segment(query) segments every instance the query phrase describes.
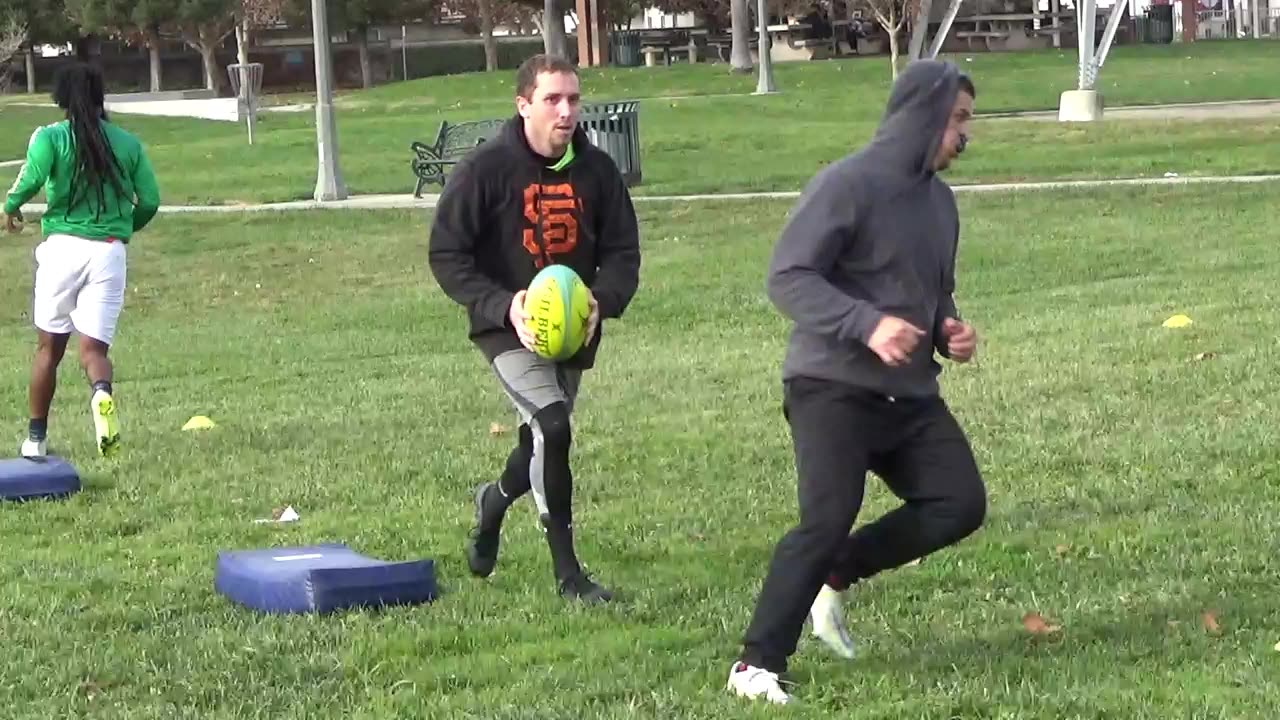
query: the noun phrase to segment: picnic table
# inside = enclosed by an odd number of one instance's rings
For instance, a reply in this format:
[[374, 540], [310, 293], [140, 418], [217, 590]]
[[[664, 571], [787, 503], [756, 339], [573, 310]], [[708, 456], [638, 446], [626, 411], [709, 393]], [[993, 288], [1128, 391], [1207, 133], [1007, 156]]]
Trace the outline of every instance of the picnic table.
[[661, 65], [668, 66], [682, 53], [688, 63], [699, 63], [702, 47], [706, 45], [709, 31], [704, 28], [659, 28], [637, 30], [641, 37], [640, 52], [645, 57], [645, 67], [656, 67], [661, 59]]
[[975, 43], [980, 43], [985, 50], [1022, 50], [1036, 48], [1061, 47], [1061, 37], [1064, 32], [1075, 33], [1075, 11], [1057, 12], [1005, 13], [958, 16], [953, 20], [951, 36], [964, 41], [968, 49], [975, 49]]
[[[786, 23], [765, 26], [770, 42], [770, 56], [773, 62], [783, 62], [817, 60], [826, 59], [838, 54], [837, 40], [834, 33], [829, 38], [811, 38], [807, 37], [813, 26], [808, 23]], [[759, 62], [758, 47], [753, 49], [753, 61]]]

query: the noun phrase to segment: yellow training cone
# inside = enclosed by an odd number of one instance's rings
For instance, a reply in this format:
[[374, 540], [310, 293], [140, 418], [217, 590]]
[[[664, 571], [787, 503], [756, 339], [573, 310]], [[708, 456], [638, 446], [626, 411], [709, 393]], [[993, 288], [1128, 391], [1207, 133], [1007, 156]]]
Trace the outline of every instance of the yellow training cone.
[[197, 415], [192, 417], [182, 428], [184, 431], [210, 429], [216, 427], [215, 423], [206, 416]]
[[1169, 318], [1163, 322], [1163, 327], [1168, 328], [1182, 328], [1190, 325], [1194, 322], [1187, 316], [1180, 313]]

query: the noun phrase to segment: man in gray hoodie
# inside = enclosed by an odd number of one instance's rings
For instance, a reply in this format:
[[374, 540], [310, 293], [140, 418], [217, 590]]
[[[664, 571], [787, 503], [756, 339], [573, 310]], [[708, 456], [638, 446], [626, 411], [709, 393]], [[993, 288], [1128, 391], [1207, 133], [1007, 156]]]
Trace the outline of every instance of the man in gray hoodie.
[[[869, 145], [820, 171], [801, 195], [775, 247], [768, 271], [768, 297], [794, 323], [783, 366], [784, 414], [791, 428], [798, 476], [799, 523], [778, 542], [740, 656], [731, 670], [727, 688], [737, 695], [785, 704], [791, 698], [779, 685], [808, 615], [813, 618], [813, 632], [841, 655], [852, 658], [853, 649], [841, 617], [840, 593], [856, 582], [910, 562], [966, 538], [983, 524], [987, 494], [968, 441], [939, 393], [937, 354], [956, 362], [969, 362], [978, 346], [975, 330], [960, 318], [952, 297], [959, 222], [953, 191], [939, 176], [964, 149], [976, 94], [972, 81], [948, 62], [920, 61], [909, 64], [895, 83], [878, 130]], [[849, 534], [862, 503], [867, 471], [876, 472], [904, 505]]]

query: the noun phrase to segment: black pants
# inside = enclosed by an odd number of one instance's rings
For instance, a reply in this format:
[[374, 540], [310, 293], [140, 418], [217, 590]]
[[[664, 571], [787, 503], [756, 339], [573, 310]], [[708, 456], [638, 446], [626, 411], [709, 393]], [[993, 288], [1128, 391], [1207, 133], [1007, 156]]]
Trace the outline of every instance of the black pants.
[[[809, 610], [824, 581], [838, 588], [907, 563], [956, 542], [976, 531], [984, 520], [987, 502], [983, 482], [965, 435], [941, 398], [891, 398], [839, 383], [799, 377], [784, 384], [784, 413], [791, 427], [798, 474], [799, 524], [788, 532], [777, 545], [745, 639], [741, 661], [776, 672], [785, 672], [788, 658], [795, 652]], [[849, 535], [862, 503], [868, 469], [879, 475], [905, 504]]]

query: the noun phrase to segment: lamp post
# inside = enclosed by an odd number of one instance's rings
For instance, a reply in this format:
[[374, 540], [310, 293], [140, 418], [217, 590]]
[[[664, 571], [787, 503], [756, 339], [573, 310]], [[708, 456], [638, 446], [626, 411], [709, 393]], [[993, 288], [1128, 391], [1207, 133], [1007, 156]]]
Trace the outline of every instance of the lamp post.
[[344, 200], [348, 195], [338, 164], [338, 152], [336, 126], [332, 106], [332, 85], [333, 73], [330, 38], [328, 30], [326, 0], [311, 0], [316, 81], [316, 131], [318, 155], [318, 170], [314, 198], [318, 201]]
[[777, 93], [776, 87], [774, 82], [771, 58], [771, 51], [767, 26], [767, 0], [757, 0], [758, 39], [759, 70], [757, 87], [755, 94], [760, 95]]

